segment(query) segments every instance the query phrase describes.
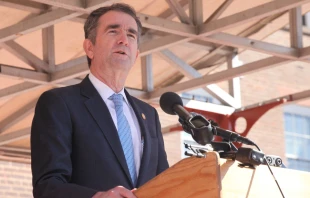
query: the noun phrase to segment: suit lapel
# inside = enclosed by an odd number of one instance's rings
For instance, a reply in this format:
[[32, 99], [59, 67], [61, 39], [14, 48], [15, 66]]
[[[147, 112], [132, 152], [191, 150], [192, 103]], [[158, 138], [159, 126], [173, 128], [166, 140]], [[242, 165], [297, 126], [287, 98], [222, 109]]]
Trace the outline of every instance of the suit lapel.
[[126, 174], [129, 181], [132, 185], [132, 183], [130, 175], [122, 148], [118, 135], [118, 133], [108, 109], [108, 108], [95, 88], [92, 84], [87, 76], [81, 83], [81, 94], [89, 98], [85, 102], [85, 104], [90, 113], [100, 128], [107, 141]]
[[150, 160], [151, 146], [151, 138], [149, 133], [147, 132], [146, 127], [146, 122], [143, 118], [142, 120], [142, 114], [143, 112], [141, 108], [135, 103], [133, 99], [125, 89], [125, 92], [127, 99], [131, 105], [134, 111], [140, 126], [141, 134], [143, 138], [144, 142], [143, 152], [141, 161], [140, 165], [139, 176], [137, 182], [137, 186], [139, 186], [141, 181], [145, 181], [144, 177], [147, 175], [148, 165]]

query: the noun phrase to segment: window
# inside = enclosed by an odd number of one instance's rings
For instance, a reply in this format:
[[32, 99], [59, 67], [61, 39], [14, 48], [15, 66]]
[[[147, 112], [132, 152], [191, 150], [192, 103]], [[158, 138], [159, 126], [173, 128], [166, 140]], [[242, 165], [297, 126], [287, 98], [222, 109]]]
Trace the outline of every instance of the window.
[[310, 13], [309, 12], [305, 14], [302, 16], [302, 25], [308, 27], [310, 27]]
[[305, 171], [310, 171], [310, 108], [303, 107], [295, 105], [290, 105], [289, 107], [285, 107], [284, 119], [285, 125], [286, 152], [287, 162], [287, 167], [293, 169]]

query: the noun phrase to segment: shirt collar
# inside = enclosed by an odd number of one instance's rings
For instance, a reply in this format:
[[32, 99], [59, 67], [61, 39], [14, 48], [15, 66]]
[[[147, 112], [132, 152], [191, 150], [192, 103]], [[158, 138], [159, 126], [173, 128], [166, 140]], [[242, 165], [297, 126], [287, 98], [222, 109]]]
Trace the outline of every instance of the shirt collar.
[[[90, 72], [89, 75], [89, 79], [99, 93], [103, 100], [105, 101], [109, 100], [108, 98], [112, 95], [116, 93], [108, 86], [97, 78]], [[125, 99], [125, 103], [126, 102], [128, 106], [129, 104], [126, 95], [124, 91], [124, 86], [121, 91], [115, 94], [122, 94], [124, 99]]]

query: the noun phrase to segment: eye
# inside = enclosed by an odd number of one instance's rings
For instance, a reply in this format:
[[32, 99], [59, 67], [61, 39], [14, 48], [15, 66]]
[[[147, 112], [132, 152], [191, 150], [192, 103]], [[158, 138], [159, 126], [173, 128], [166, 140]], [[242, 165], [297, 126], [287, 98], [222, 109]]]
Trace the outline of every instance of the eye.
[[109, 30], [108, 33], [113, 33], [111, 34], [117, 33], [117, 31], [113, 29], [111, 30]]
[[132, 34], [127, 34], [127, 36], [132, 38], [135, 39], [136, 39], [136, 35]]

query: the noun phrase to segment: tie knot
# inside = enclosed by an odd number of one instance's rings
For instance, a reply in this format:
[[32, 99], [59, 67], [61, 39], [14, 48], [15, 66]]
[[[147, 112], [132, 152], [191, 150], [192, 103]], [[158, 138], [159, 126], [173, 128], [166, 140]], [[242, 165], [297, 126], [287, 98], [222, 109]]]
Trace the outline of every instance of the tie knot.
[[121, 105], [123, 101], [123, 95], [121, 94], [115, 94], [115, 93], [108, 98], [113, 101], [115, 105]]

